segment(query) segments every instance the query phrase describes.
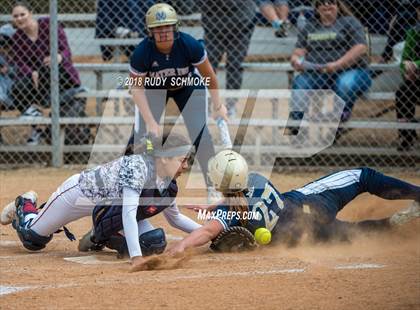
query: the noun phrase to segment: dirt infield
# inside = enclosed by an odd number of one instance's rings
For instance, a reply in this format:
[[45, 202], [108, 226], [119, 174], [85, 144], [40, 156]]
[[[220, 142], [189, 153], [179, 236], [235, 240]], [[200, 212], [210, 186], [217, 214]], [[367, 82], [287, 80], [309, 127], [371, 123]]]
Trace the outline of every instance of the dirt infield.
[[[115, 254], [110, 252], [96, 253], [78, 253], [77, 243], [68, 241], [63, 233], [57, 234], [44, 251], [37, 253], [28, 253], [20, 244], [15, 232], [11, 226], [0, 226], [0, 309], [210, 309], [420, 309], [420, 219], [387, 233], [358, 236], [350, 243], [340, 243], [311, 245], [305, 243], [295, 248], [289, 249], [279, 246], [262, 248], [245, 254], [213, 254], [203, 247], [178, 269], [128, 273], [128, 261], [116, 259]], [[39, 193], [40, 201], [45, 201], [61, 182], [79, 170], [47, 169], [0, 170], [0, 206], [4, 205], [23, 191], [34, 189]], [[407, 201], [387, 201], [367, 195], [362, 195], [348, 206], [340, 215], [341, 219], [353, 220], [385, 217], [408, 205]], [[276, 174], [272, 178], [274, 184], [283, 191], [302, 185], [321, 174], [280, 175]], [[67, 226], [80, 238], [90, 226], [90, 218], [85, 218]], [[416, 184], [420, 184], [420, 176], [397, 174], [397, 176]], [[172, 228], [167, 229], [171, 242], [184, 234]], [[168, 227], [163, 216], [159, 215], [151, 221], [157, 226]], [[85, 265], [77, 262], [79, 256], [85, 256]], [[194, 212], [186, 211], [188, 215], [195, 217]]]

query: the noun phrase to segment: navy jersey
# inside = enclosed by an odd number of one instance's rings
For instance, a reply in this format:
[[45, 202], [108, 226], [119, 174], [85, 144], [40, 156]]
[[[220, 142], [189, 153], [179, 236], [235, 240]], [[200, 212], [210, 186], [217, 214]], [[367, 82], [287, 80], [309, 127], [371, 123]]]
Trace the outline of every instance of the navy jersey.
[[[283, 193], [278, 192], [276, 188], [264, 177], [256, 173], [250, 173], [248, 183], [248, 190], [243, 191], [248, 201], [248, 210], [259, 213], [256, 219], [250, 219], [246, 227], [252, 232], [261, 227], [269, 229], [277, 240], [283, 240], [293, 244], [305, 229], [326, 233], [329, 229], [333, 233], [343, 223], [336, 220], [337, 213], [347, 204], [360, 194], [366, 192], [373, 194], [385, 199], [407, 199], [420, 200], [420, 187], [405, 182], [382, 174], [372, 169], [365, 167], [336, 172], [313, 181], [300, 188]], [[231, 226], [241, 226], [240, 219], [226, 217], [229, 207], [222, 205], [216, 208], [213, 218], [219, 221], [225, 229]]]
[[[248, 202], [248, 208], [250, 219], [247, 218], [248, 220], [247, 228], [253, 233], [257, 228], [264, 227], [271, 231], [274, 228], [283, 212], [285, 206], [283, 202], [284, 197], [282, 195], [267, 178], [257, 173], [250, 173], [248, 177], [248, 189], [244, 191], [245, 196]], [[219, 221], [225, 229], [232, 226], [241, 226], [240, 219], [238, 216], [230, 217], [227, 212], [229, 210], [229, 206], [221, 205], [214, 210], [214, 219]]]
[[[354, 169], [352, 170], [346, 170], [334, 173], [312, 182], [300, 188], [281, 194], [268, 179], [257, 173], [250, 173], [248, 177], [248, 188], [244, 193], [248, 202], [248, 209], [251, 213], [258, 213], [258, 216], [249, 220], [247, 226], [252, 232], [261, 227], [264, 227], [272, 231], [276, 225], [285, 225], [294, 220], [303, 213], [307, 213], [317, 217], [320, 222], [330, 222], [335, 219], [336, 214], [349, 202], [356, 196], [364, 190], [360, 185], [360, 180], [362, 169]], [[226, 218], [227, 213], [221, 213], [229, 210], [229, 206], [219, 206], [214, 214], [217, 220], [226, 228], [230, 226], [237, 226], [241, 225], [239, 217]], [[218, 214], [217, 210], [222, 210]]]
[[[295, 190], [283, 193], [280, 193], [268, 179], [257, 173], [249, 173], [248, 188], [244, 193], [248, 202], [248, 209], [251, 213], [258, 213], [258, 216], [249, 220], [247, 226], [250, 231], [254, 232], [257, 228], [264, 227], [271, 231], [277, 226], [285, 226], [302, 214], [311, 214], [313, 218], [322, 223], [327, 223], [334, 220], [338, 211], [339, 211], [356, 196], [365, 190], [360, 181], [363, 169], [354, 169], [337, 172], [321, 178]], [[228, 206], [220, 206], [215, 209], [214, 217], [226, 228], [232, 226], [241, 226], [239, 217], [231, 218], [226, 218], [227, 212], [223, 213], [221, 212], [230, 210]], [[217, 210], [221, 210], [218, 214]]]
[[206, 51], [201, 43], [188, 34], [179, 31], [179, 37], [174, 42], [174, 44], [169, 54], [164, 54], [159, 51], [156, 46], [154, 40], [148, 37], [143, 40], [136, 48], [130, 60], [130, 72], [135, 75], [156, 78], [167, 78], [164, 87], [160, 86], [149, 86], [145, 85], [145, 88], [165, 88], [170, 89], [171, 79], [182, 77], [192, 76], [196, 66], [204, 62], [207, 57]]

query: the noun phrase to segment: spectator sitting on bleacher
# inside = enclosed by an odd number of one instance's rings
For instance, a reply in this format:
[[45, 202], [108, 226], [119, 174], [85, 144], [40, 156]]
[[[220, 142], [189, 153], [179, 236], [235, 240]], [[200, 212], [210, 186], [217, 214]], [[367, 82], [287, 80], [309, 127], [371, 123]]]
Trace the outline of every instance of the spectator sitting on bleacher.
[[[294, 69], [301, 72], [293, 81], [293, 90], [308, 89], [333, 89], [336, 93], [345, 103], [344, 111], [341, 116], [341, 121], [349, 120], [353, 106], [358, 96], [369, 89], [371, 82], [370, 72], [368, 68], [367, 45], [363, 27], [357, 19], [353, 17], [346, 7], [340, 1], [332, 0], [315, 0], [316, 15], [299, 34], [295, 49], [291, 57], [291, 63]], [[293, 91], [290, 103], [290, 119], [297, 120], [302, 118], [302, 109], [305, 105], [305, 98], [300, 91]]]
[[[16, 69], [16, 74], [17, 78], [12, 89], [12, 95], [16, 108], [20, 110], [23, 116], [43, 116], [37, 105], [49, 108], [50, 104], [49, 98], [50, 92], [50, 65], [51, 59], [49, 41], [49, 18], [44, 18], [34, 19], [29, 5], [23, 2], [17, 2], [12, 9], [12, 14], [13, 22], [17, 30], [12, 37], [11, 58]], [[80, 81], [78, 72], [74, 67], [71, 58], [71, 53], [63, 27], [58, 26], [58, 46], [59, 80], [60, 98], [64, 92], [75, 89], [80, 88]], [[31, 135], [26, 143], [30, 144], [38, 144], [43, 132], [42, 129], [33, 126]], [[64, 108], [60, 104], [60, 109]]]
[[[243, 74], [242, 64], [247, 53], [251, 38], [255, 25], [255, 4], [254, 0], [245, 0], [241, 1], [233, 0], [213, 0], [201, 2], [202, 23], [204, 30], [204, 39], [210, 63], [216, 71], [224, 53], [226, 52], [226, 89], [240, 89], [242, 84]], [[233, 98], [226, 99], [229, 118], [236, 114], [236, 100]]]
[[[401, 65], [401, 69], [403, 76], [403, 82], [396, 93], [396, 109], [397, 119], [402, 122], [411, 122], [415, 121], [415, 113], [416, 105], [420, 105], [420, 52], [420, 0], [416, 0], [417, 21], [417, 25], [408, 31], [406, 35], [405, 44], [402, 57]], [[399, 131], [399, 150], [409, 150], [413, 145], [417, 137], [415, 129], [409, 130], [404, 129]]]
[[[157, 1], [154, 0], [99, 0], [97, 4], [97, 12], [95, 32], [95, 38], [142, 38], [146, 36], [146, 31], [144, 23], [144, 17], [147, 10], [150, 7]], [[103, 61], [108, 61], [113, 58], [114, 48], [113, 46], [100, 45], [101, 53]], [[129, 59], [136, 46], [134, 44], [123, 49], [126, 56]]]
[[257, 0], [257, 4], [260, 10], [263, 15], [271, 24], [274, 30], [277, 37], [288, 37], [288, 30], [289, 24], [288, 17], [289, 11], [288, 0]]
[[314, 15], [314, 10], [312, 6], [312, 0], [256, 0], [257, 4], [261, 12], [257, 14], [257, 20], [261, 21], [265, 25], [268, 21], [274, 29], [274, 34], [278, 37], [284, 37], [288, 36], [288, 30], [291, 24], [295, 25], [298, 31], [304, 28], [308, 20], [312, 19]]

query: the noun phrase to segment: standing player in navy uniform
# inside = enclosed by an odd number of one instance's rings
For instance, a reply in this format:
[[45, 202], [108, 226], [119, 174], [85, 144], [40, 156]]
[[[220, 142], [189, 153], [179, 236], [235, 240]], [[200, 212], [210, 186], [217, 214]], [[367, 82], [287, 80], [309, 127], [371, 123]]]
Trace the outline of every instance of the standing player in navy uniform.
[[[159, 121], [169, 98], [173, 98], [184, 119], [190, 137], [196, 147], [198, 160], [206, 181], [208, 161], [215, 153], [213, 143], [207, 125], [207, 105], [206, 86], [202, 83], [191, 85], [178, 84], [182, 79], [198, 77], [197, 70], [201, 76], [209, 81], [208, 87], [213, 103], [214, 118], [221, 117], [227, 120], [226, 108], [221, 102], [219, 98], [217, 78], [209, 61], [205, 50], [202, 44], [189, 35], [178, 30], [178, 19], [175, 10], [168, 4], [160, 3], [151, 7], [146, 14], [146, 23], [149, 34], [136, 48], [130, 60], [131, 91], [136, 107], [135, 137], [141, 138], [146, 133], [157, 135], [161, 132]], [[131, 141], [135, 143], [137, 139], [132, 137]], [[156, 86], [155, 82], [161, 84]]]
[[[182, 252], [187, 248], [203, 245], [214, 238], [225, 229], [234, 226], [244, 226], [254, 233], [256, 229], [263, 227], [271, 231], [273, 240], [285, 242], [289, 244], [296, 244], [306, 227], [310, 229], [314, 237], [322, 240], [334, 237], [345, 239], [352, 228], [371, 229], [381, 229], [402, 224], [415, 217], [420, 217], [420, 187], [382, 174], [370, 168], [364, 168], [345, 170], [328, 175], [308, 184], [301, 188], [284, 193], [280, 193], [269, 180], [257, 173], [248, 173], [247, 163], [241, 155], [233, 151], [221, 151], [209, 162], [209, 174], [212, 181], [215, 185], [231, 203], [217, 206], [213, 211], [214, 218], [209, 221], [203, 226], [193, 232], [169, 251], [173, 253]], [[367, 192], [385, 199], [411, 199], [415, 201], [411, 207], [384, 220], [363, 221], [358, 223], [343, 222], [336, 219], [336, 215], [347, 204], [360, 194]], [[241, 212], [246, 216], [229, 218], [228, 216], [219, 214], [217, 210]]]

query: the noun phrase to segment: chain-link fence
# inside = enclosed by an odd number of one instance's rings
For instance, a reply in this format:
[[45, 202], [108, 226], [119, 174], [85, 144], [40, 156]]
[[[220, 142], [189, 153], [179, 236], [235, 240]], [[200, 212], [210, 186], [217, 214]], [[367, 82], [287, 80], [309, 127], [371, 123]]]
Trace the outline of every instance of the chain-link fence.
[[[216, 71], [221, 95], [228, 111], [230, 133], [235, 144], [252, 164], [259, 166], [278, 164], [282, 167], [294, 166], [347, 166], [364, 165], [390, 167], [418, 167], [420, 157], [418, 137], [420, 126], [417, 122], [419, 98], [419, 32], [418, 1], [375, 1], [211, 0], [174, 0], [167, 2], [176, 8], [180, 24], [180, 31], [202, 40], [210, 63]], [[127, 88], [130, 67], [133, 73], [133, 51], [142, 39], [148, 36], [145, 25], [145, 14], [149, 7], [160, 1], [138, 0], [58, 1], [58, 61], [60, 138], [53, 141], [51, 137], [51, 70], [49, 1], [16, 2], [11, 0], [2, 0], [0, 8], [1, 43], [0, 48], [0, 101], [1, 107], [0, 130], [0, 163], [7, 166], [29, 163], [50, 163], [54, 151], [66, 163], [87, 163], [93, 149], [95, 161], [107, 160], [123, 153], [131, 132], [135, 104]], [[195, 62], [189, 46], [178, 47], [175, 52], [183, 54], [182, 61], [190, 57], [190, 63], [170, 63], [173, 68], [189, 66]], [[165, 121], [170, 124], [179, 112], [173, 100], [169, 100]], [[217, 147], [221, 144], [217, 124], [209, 117], [209, 128]], [[151, 62], [147, 72], [156, 72], [161, 64]], [[167, 62], [179, 56], [168, 52]], [[141, 61], [154, 56], [149, 54], [142, 55]], [[177, 36], [178, 44], [186, 38]], [[173, 95], [177, 104], [183, 100]], [[192, 122], [184, 115], [185, 123]], [[177, 124], [184, 131], [185, 125]]]

